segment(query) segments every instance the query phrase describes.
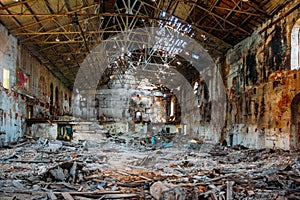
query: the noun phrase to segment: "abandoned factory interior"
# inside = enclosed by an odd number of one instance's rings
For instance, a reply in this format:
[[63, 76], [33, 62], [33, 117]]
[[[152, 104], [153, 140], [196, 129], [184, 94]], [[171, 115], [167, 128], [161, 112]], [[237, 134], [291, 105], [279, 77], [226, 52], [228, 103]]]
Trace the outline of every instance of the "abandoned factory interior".
[[300, 200], [300, 0], [0, 0], [0, 200], [84, 200], [101, 199], [196, 200]]

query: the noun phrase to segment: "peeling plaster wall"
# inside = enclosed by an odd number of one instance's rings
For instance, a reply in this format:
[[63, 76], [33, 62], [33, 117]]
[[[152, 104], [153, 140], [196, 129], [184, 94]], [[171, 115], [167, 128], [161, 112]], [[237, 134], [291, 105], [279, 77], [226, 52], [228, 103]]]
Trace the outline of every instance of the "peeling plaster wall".
[[25, 115], [26, 111], [24, 106], [25, 104], [25, 99], [20, 96], [22, 95], [19, 95], [11, 91], [4, 89], [0, 86], [0, 107], [2, 115], [2, 117], [0, 117], [1, 122], [0, 125], [0, 130], [3, 134], [0, 135], [0, 146], [7, 143], [15, 141], [22, 135], [25, 127], [24, 126]]
[[[21, 46], [17, 44], [17, 39], [7, 33], [9, 32], [0, 24], [0, 146], [8, 144], [8, 143], [17, 141], [26, 131], [26, 126], [25, 119], [29, 117], [33, 118], [49, 117], [49, 97], [50, 93], [49, 88], [51, 82], [55, 87], [57, 86], [61, 92], [69, 97], [71, 94], [69, 90], [63, 86], [61, 82], [56, 78], [26, 50]], [[9, 88], [5, 89], [3, 86], [3, 69], [9, 69]], [[32, 106], [32, 111], [29, 116], [28, 106]], [[59, 107], [60, 102], [55, 102], [55, 106]]]
[[[210, 70], [206, 72], [202, 72], [205, 77], [201, 77], [201, 75], [193, 81], [193, 84], [186, 81], [182, 84], [178, 96], [179, 101], [181, 109], [181, 122], [183, 131], [186, 135], [186, 139], [198, 139], [205, 142], [215, 144], [221, 141], [222, 137], [221, 133], [223, 128], [224, 117], [226, 102], [225, 104], [226, 99], [222, 99], [222, 95], [220, 95], [218, 89], [216, 89], [217, 83], [219, 80], [215, 74], [216, 70]], [[194, 83], [199, 82], [199, 87], [195, 90]], [[207, 89], [208, 94], [204, 94], [206, 89]], [[204, 81], [206, 77], [210, 77], [208, 79]]]
[[[165, 123], [167, 118], [166, 113], [166, 100], [161, 92], [155, 91], [139, 88], [135, 80], [132, 75], [127, 74], [125, 79], [127, 82], [121, 86], [120, 81], [116, 77], [112, 78], [108, 85], [108, 88], [103, 88], [98, 91], [96, 97], [99, 101], [99, 107], [96, 111], [99, 119], [108, 130], [112, 133], [118, 133], [120, 132], [125, 133], [129, 131], [145, 132], [150, 131], [146, 123], [156, 124], [160, 124], [159, 126], [164, 126], [161, 124]], [[147, 80], [143, 80], [145, 85], [150, 85]], [[141, 117], [135, 116], [137, 111]]]
[[[61, 82], [50, 73], [48, 69], [41, 64], [35, 57], [31, 56], [30, 52], [22, 47], [23, 46], [18, 46], [18, 58], [16, 61], [16, 71], [26, 74], [29, 78], [29, 85], [28, 89], [22, 87], [22, 83], [17, 79], [14, 85], [18, 90], [35, 97], [35, 101], [34, 112], [35, 113], [34, 117], [38, 117], [39, 114], [43, 116], [48, 115], [49, 117], [50, 99], [50, 84], [53, 83], [53, 95], [54, 95], [53, 99], [54, 111], [55, 109], [54, 115], [60, 115], [64, 114], [63, 111], [63, 105], [62, 107], [66, 95], [68, 101], [72, 94], [70, 90], [64, 86]], [[55, 89], [58, 88], [58, 98], [55, 97]]]
[[291, 131], [291, 104], [293, 99], [300, 91], [300, 72], [290, 70], [291, 66], [290, 61], [291, 37], [291, 32], [294, 24], [300, 17], [300, 10], [299, 8], [292, 12], [289, 12], [298, 1], [293, 1], [290, 5], [286, 6], [275, 18], [268, 21], [248, 38], [243, 41], [228, 51], [224, 59], [220, 59], [218, 64], [222, 69], [223, 78], [227, 87], [227, 98], [228, 96], [225, 138], [229, 144], [234, 145], [240, 144], [251, 148], [276, 147], [286, 149], [300, 148], [300, 140], [298, 130]]
[[[97, 120], [111, 133], [125, 133], [129, 132], [152, 133], [158, 132], [161, 128], [173, 132], [182, 132], [182, 128], [176, 124], [180, 123], [180, 119], [176, 97], [167, 88], [159, 89], [151, 84], [148, 79], [136, 80], [130, 72], [124, 73], [121, 80], [113, 74], [107, 84], [102, 86], [96, 90], [91, 90], [81, 91], [81, 93], [74, 94], [74, 112], [77, 117], [83, 120]], [[171, 110], [171, 102], [175, 103]]]
[[[119, 80], [115, 76], [109, 83], [108, 88], [102, 88], [95, 97], [99, 100], [98, 116], [100, 117], [100, 120], [107, 121], [112, 120], [118, 122], [128, 122], [136, 120], [140, 120], [145, 122], [150, 121], [153, 123], [161, 123], [166, 122], [165, 109], [166, 111], [165, 105], [166, 106], [161, 92], [148, 90], [137, 87], [137, 83], [136, 82], [131, 75], [126, 75], [126, 79], [127, 83], [125, 85], [121, 85]], [[135, 113], [139, 111], [141, 115], [141, 119], [135, 119]], [[149, 84], [146, 80], [145, 84]]]

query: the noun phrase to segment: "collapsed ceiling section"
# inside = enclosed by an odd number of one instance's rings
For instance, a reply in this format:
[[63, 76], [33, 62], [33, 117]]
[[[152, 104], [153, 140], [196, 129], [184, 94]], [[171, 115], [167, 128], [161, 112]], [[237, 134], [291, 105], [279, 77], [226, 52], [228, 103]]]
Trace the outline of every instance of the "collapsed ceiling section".
[[68, 87], [72, 89], [76, 76], [81, 64], [86, 57], [97, 45], [119, 33], [137, 28], [150, 27], [167, 27], [175, 30], [194, 39], [201, 44], [206, 51], [214, 58], [223, 54], [228, 49], [247, 37], [262, 23], [277, 13], [286, 4], [292, 0], [220, 0], [148, 0], [122, 0], [118, 1], [114, 0], [1, 0], [0, 5], [0, 21], [12, 34], [18, 38], [20, 44], [29, 50], [58, 78]]

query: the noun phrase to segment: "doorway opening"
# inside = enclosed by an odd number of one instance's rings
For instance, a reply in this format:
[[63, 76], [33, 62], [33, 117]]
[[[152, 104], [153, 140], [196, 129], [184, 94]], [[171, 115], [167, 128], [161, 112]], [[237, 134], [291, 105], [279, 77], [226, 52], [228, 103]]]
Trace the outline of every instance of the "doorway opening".
[[300, 93], [298, 93], [294, 98], [292, 101], [291, 106], [291, 120], [290, 145], [290, 149], [300, 149]]

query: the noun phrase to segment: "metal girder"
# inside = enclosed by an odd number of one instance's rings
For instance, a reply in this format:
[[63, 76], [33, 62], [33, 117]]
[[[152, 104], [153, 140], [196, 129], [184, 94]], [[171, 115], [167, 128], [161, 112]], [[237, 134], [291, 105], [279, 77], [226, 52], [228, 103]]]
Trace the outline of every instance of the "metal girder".
[[[229, 32], [225, 35], [224, 35], [222, 39], [225, 39], [228, 35], [232, 33], [233, 30], [232, 30], [228, 31]], [[239, 24], [242, 25], [251, 17], [249, 16], [243, 20], [244, 21]]]
[[[101, 10], [100, 6], [103, 4], [93, 0], [22, 0], [21, 1], [5, 5], [0, 4], [0, 17], [5, 25], [11, 25], [9, 32], [18, 38], [20, 43], [26, 45], [35, 51], [36, 56], [40, 53], [39, 57], [44, 58], [53, 71], [61, 78], [69, 78], [65, 83], [69, 85], [72, 79], [62, 75], [66, 72], [75, 76], [73, 69], [68, 65], [80, 67], [80, 63], [92, 48], [113, 35], [139, 27], [147, 27], [167, 24], [172, 16], [177, 18], [181, 24], [192, 26], [192, 31], [186, 34], [195, 32], [194, 38], [207, 50], [213, 55], [220, 55], [233, 46], [227, 42], [230, 35], [242, 36], [242, 37], [250, 35], [252, 28], [242, 28], [241, 25], [253, 19], [262, 20], [269, 15], [252, 1], [245, 2], [241, 0], [209, 0], [205, 1], [201, 0], [158, 0], [154, 1], [142, 0], [109, 0], [110, 4], [110, 11]], [[231, 19], [233, 15], [242, 17], [239, 24]], [[117, 41], [120, 48], [131, 44], [124, 41]], [[203, 13], [203, 15], [192, 19], [193, 12]], [[161, 65], [160, 60], [155, 57], [152, 64]], [[151, 56], [155, 56], [155, 52], [144, 52]], [[210, 20], [210, 23], [203, 23], [206, 18]], [[147, 71], [147, 60], [145, 60], [144, 67]], [[162, 11], [166, 12], [166, 17], [161, 16]], [[35, 2], [42, 7], [40, 10]], [[66, 57], [70, 57], [70, 60], [66, 61]], [[60, 66], [64, 71], [59, 70]], [[55, 38], [61, 39], [56, 41]]]
[[[63, 17], [68, 16], [77, 12], [79, 11], [74, 11], [66, 12], [61, 14], [57, 13], [52, 14], [36, 13], [32, 14], [26, 13], [22, 14], [22, 13], [10, 13], [4, 14], [6, 13], [0, 13], [0, 17], [15, 17], [19, 16], [26, 17], [32, 17], [36, 16], [43, 17], [52, 17], [50, 18], [57, 17]], [[86, 16], [84, 17], [95, 16], [103, 17], [112, 16], [117, 16], [133, 18], [135, 17], [138, 18], [144, 18], [146, 17], [152, 19], [144, 15], [135, 15], [123, 13], [118, 13], [120, 14], [114, 13], [79, 13], [76, 15], [81, 16]], [[153, 19], [159, 19], [157, 18], [151, 18]]]
[[[51, 32], [51, 31], [49, 32], [27, 32], [17, 33], [14, 35], [62, 35], [75, 34], [79, 34], [82, 32], [78, 31], [57, 31]], [[107, 32], [108, 33], [119, 33], [122, 31], [112, 30], [97, 30], [95, 31], [86, 31], [85, 34], [95, 34]]]
[[[57, 27], [53, 29], [49, 29], [45, 32], [35, 31], [23, 32], [15, 33], [15, 35], [34, 35], [33, 37], [29, 37], [23, 40], [21, 40], [21, 43], [26, 41], [29, 40], [33, 39], [40, 35], [58, 35], [59, 33], [65, 35], [69, 35], [67, 34], [72, 33], [76, 34], [78, 32], [80, 35], [80, 32], [79, 31], [73, 31], [67, 30], [68, 28], [68, 26], [73, 26], [74, 24], [73, 22], [69, 22], [66, 24], [59, 24], [59, 27]], [[85, 20], [87, 20], [85, 19], [83, 20], [79, 20], [79, 23]], [[96, 18], [94, 17], [90, 18], [88, 19], [91, 19]], [[63, 29], [63, 31], [60, 30]], [[54, 22], [54, 19], [53, 20]]]
[[56, 13], [54, 11], [50, 6], [48, 0], [44, 0], [45, 3], [47, 8], [51, 14], [52, 14]]
[[[198, 27], [196, 23], [192, 23], [194, 29], [195, 28], [201, 34], [203, 34], [207, 36], [217, 43], [222, 45], [228, 48], [231, 48], [232, 46], [232, 45], [227, 43], [223, 40], [219, 38], [216, 37], [210, 33], [209, 33], [205, 31], [200, 27]], [[160, 7], [162, 7], [162, 4], [160, 0], [158, 4], [159, 5], [161, 5], [156, 7], [146, 2], [144, 2], [142, 3], [158, 11], [159, 14], [160, 12], [164, 10]], [[197, 3], [193, 1], [187, 1], [179, 0], [179, 2], [186, 3], [188, 3], [193, 6], [197, 6]], [[182, 21], [186, 23], [186, 19], [182, 19], [178, 18]]]
[[[212, 11], [213, 8], [215, 8], [229, 11], [233, 11], [233, 12], [245, 14], [253, 16], [265, 16], [269, 17], [264, 10], [261, 9], [261, 8], [251, 1], [243, 1], [243, 3], [248, 5], [261, 13], [262, 14], [257, 14], [240, 9], [240, 10], [233, 9], [219, 6], [216, 6], [220, 0], [216, 0], [211, 6], [209, 10]], [[195, 2], [191, 0], [180, 0], [178, 1], [191, 4], [195, 4]], [[233, 0], [234, 4], [238, 5], [237, 4], [237, 3]]]
[[[0, 6], [1, 4], [2, 8], [4, 8], [4, 11], [5, 9], [7, 13], [10, 14], [12, 13], [7, 9], [9, 8], [6, 8], [0, 1]], [[18, 21], [20, 20], [17, 20], [14, 16], [13, 19], [18, 25], [18, 26], [22, 26], [22, 24]]]
[[[39, 23], [38, 22], [34, 22], [26, 24], [23, 24], [22, 27], [20, 27], [15, 29], [9, 30], [13, 33], [17, 31], [20, 31], [28, 28], [34, 26], [40, 23], [46, 23], [48, 21], [52, 21], [57, 17], [65, 17], [74, 14], [74, 13], [82, 11], [88, 9], [92, 7], [95, 7], [95, 5], [91, 5], [91, 6], [81, 8], [72, 10], [73, 11], [62, 13], [64, 14], [48, 14], [42, 15], [48, 17], [40, 20]], [[27, 17], [37, 16], [41, 16], [38, 14], [20, 14], [20, 13], [15, 15], [13, 14], [1, 14], [0, 12], [0, 18], [1, 16], [5, 17], [20, 16], [25, 16], [23, 17], [29, 16]]]
[[267, 14], [266, 11], [265, 11], [258, 6], [258, 5], [251, 1], [246, 1], [245, 4], [246, 4], [253, 8], [257, 11], [261, 13], [264, 17], [269, 18], [270, 18], [270, 15]]
[[240, 10], [239, 10], [228, 8], [218, 6], [214, 6], [214, 8], [220, 9], [233, 12], [238, 13], [245, 14], [251, 16], [263, 17], [261, 16], [264, 14], [258, 14], [251, 12]]
[[224, 18], [224, 17], [218, 15], [208, 10], [202, 6], [197, 4], [196, 7], [197, 7], [205, 11], [206, 13], [207, 11], [210, 15], [215, 17], [228, 24], [245, 33], [248, 35], [252, 34], [250, 33], [244, 29], [233, 23], [225, 19]]
[[[210, 13], [220, 1], [221, 0], [215, 0], [211, 5], [209, 9]], [[205, 15], [198, 20], [197, 21], [195, 24], [200, 24], [208, 15], [209, 17], [209, 13], [205, 13], [207, 14]], [[196, 5], [194, 4], [193, 4], [194, 6]]]
[[[87, 13], [81, 14], [83, 13], [78, 14], [78, 16], [87, 16], [92, 17], [90, 16], [101, 17], [108, 17], [106, 16], [115, 17], [119, 17], [138, 18], [146, 18], [149, 20], [162, 20], [164, 19], [150, 17], [142, 15], [143, 16], [138, 15], [138, 13], [137, 11], [135, 15], [126, 14], [122, 13], [100, 13], [102, 14], [96, 13]], [[67, 16], [71, 16], [69, 15], [73, 13], [76, 11], [70, 11], [63, 13], [43, 14], [45, 13], [23, 14], [0, 14], [0, 16], [10, 16], [14, 15], [18, 16], [21, 15], [25, 17], [26, 16], [50, 16], [52, 17], [48, 19], [49, 20], [54, 21], [54, 18], [58, 17]], [[153, 6], [151, 7], [158, 11], [158, 14], [161, 10], [162, 9]], [[150, 6], [147, 3], [140, 1], [142, 6]], [[36, 25], [38, 23], [34, 23], [32, 24], [26, 25], [23, 27], [27, 27]], [[45, 35], [48, 33], [41, 33], [35, 32], [37, 36], [38, 35]], [[26, 35], [26, 33], [16, 33], [16, 35]], [[207, 32], [201, 31], [205, 34], [211, 37], [211, 34], [205, 33]], [[44, 20], [40, 22], [43, 23], [47, 20], [47, 19], [43, 19]], [[16, 32], [18, 30], [12, 30], [12, 32]], [[198, 32], [200, 29], [198, 26], [197, 28]], [[29, 33], [29, 35], [34, 35], [33, 33]], [[54, 34], [51, 32], [49, 32], [49, 34]], [[177, 3], [178, 3], [182, 1], [178, 1]], [[80, 10], [83, 9], [85, 8], [81, 8]], [[218, 39], [216, 38], [214, 37], [214, 39]], [[225, 46], [229, 46], [231, 45], [227, 45]], [[185, 20], [184, 18], [183, 21]], [[63, 34], [65, 33], [60, 33]]]
[[[240, 8], [239, 5], [239, 3], [243, 1], [244, 0], [239, 0], [239, 2], [238, 3], [233, 0], [230, 1], [234, 2], [235, 6], [234, 5], [233, 9], [230, 9], [229, 13], [228, 13], [224, 19], [224, 20], [228, 20], [228, 19], [231, 15], [236, 9], [236, 8]], [[233, 31], [230, 31], [230, 32], [225, 35], [227, 36]], [[217, 27], [217, 24], [213, 26], [213, 28]], [[222, 39], [223, 39], [227, 37], [223, 37]], [[212, 30], [211, 28], [210, 33]], [[221, 24], [220, 26], [222, 27]]]
[[20, 1], [12, 3], [9, 4], [4, 6], [4, 4], [1, 8], [0, 6], [0, 10], [6, 10], [13, 7], [23, 5], [26, 3], [34, 1], [39, 1], [37, 0], [22, 0], [24, 1]]

